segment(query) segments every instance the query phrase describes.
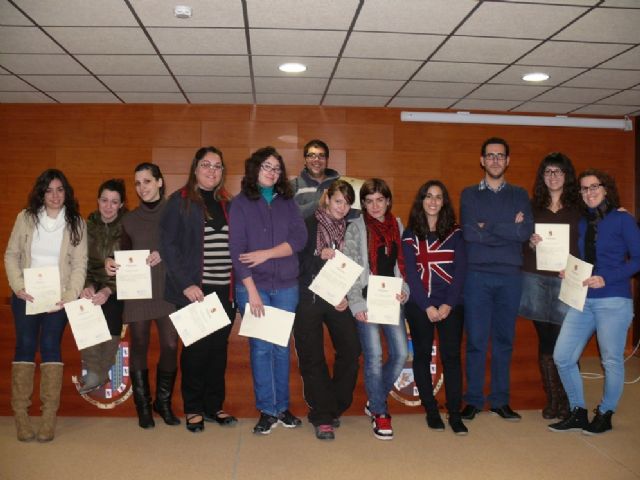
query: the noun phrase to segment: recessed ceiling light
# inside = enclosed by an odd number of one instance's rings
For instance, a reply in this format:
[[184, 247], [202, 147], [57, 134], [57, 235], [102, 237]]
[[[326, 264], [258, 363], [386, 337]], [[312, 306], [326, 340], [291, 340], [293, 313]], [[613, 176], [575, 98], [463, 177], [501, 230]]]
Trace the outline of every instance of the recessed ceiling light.
[[192, 14], [192, 9], [190, 6], [184, 5], [177, 5], [174, 9], [174, 14], [177, 18], [182, 19], [186, 19], [191, 18]]
[[549, 79], [549, 75], [545, 73], [541, 72], [533, 72], [531, 73], [526, 74], [521, 78], [524, 80], [530, 82], [541, 82], [546, 80]]
[[282, 71], [286, 73], [298, 73], [306, 71], [307, 69], [306, 65], [299, 63], [283, 63], [285, 64], [281, 64], [278, 68]]

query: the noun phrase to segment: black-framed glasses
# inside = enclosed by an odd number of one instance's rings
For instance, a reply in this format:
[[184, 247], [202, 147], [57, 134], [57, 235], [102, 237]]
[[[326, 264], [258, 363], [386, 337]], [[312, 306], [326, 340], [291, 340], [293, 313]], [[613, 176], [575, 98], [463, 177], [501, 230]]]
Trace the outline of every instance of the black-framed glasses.
[[580, 189], [580, 193], [584, 195], [588, 193], [595, 193], [599, 188], [603, 186], [603, 184], [602, 183], [598, 183], [596, 184], [592, 184], [588, 186], [581, 187]]
[[324, 160], [327, 158], [326, 154], [322, 153], [307, 153], [304, 157], [310, 160], [315, 160], [319, 159], [320, 160]]
[[561, 177], [565, 175], [564, 171], [560, 169], [545, 169], [544, 174], [545, 177]]
[[497, 162], [495, 161], [501, 162], [505, 160], [506, 158], [506, 154], [502, 153], [488, 153], [484, 155], [485, 159], [490, 161]]
[[280, 167], [273, 167], [270, 165], [266, 163], [261, 163], [260, 167], [264, 172], [269, 173], [273, 173], [277, 175], [279, 175], [282, 171]]

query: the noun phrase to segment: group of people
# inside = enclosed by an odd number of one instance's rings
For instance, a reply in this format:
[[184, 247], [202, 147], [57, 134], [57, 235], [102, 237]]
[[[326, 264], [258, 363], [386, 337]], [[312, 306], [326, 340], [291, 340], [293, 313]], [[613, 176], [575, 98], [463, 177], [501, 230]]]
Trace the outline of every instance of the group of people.
[[[180, 369], [186, 428], [193, 433], [204, 431], [206, 421], [229, 426], [238, 420], [224, 409], [228, 339], [237, 311], [263, 317], [267, 306], [295, 313], [293, 334], [310, 422], [318, 439], [333, 440], [342, 414], [351, 406], [362, 354], [367, 402], [363, 409], [371, 418], [373, 436], [384, 441], [394, 438], [387, 398], [408, 357], [407, 325], [413, 346], [413, 374], [430, 430], [445, 430], [431, 380], [432, 347], [438, 330], [449, 426], [458, 436], [469, 433], [463, 420], [471, 420], [489, 404], [489, 412], [513, 422], [521, 418], [510, 406], [510, 367], [517, 315], [533, 320], [539, 339], [539, 367], [547, 400], [542, 417], [557, 420], [549, 429], [598, 434], [612, 429], [611, 419], [623, 390], [625, 336], [633, 316], [630, 279], [640, 268], [640, 232], [634, 218], [621, 208], [614, 179], [598, 169], [576, 174], [569, 157], [557, 152], [545, 157], [538, 168], [531, 202], [525, 189], [505, 182], [511, 154], [506, 140], [493, 137], [482, 144], [480, 163], [485, 173], [479, 184], [463, 189], [458, 223], [447, 187], [440, 180], [429, 180], [419, 188], [411, 207], [406, 230], [392, 212], [392, 191], [382, 178], [367, 179], [358, 192], [328, 166], [329, 148], [322, 140], [312, 140], [304, 146], [305, 168], [290, 182], [282, 156], [272, 147], [259, 148], [246, 160], [240, 193], [233, 198], [225, 188], [226, 167], [221, 149], [203, 146], [194, 155], [185, 185], [165, 199], [165, 181], [158, 165], [143, 162], [135, 168], [135, 187], [140, 206], [127, 212], [124, 181], [109, 178], [98, 188], [98, 208], [83, 221], [73, 189], [62, 171], [49, 168], [37, 178], [25, 209], [18, 215], [4, 256], [16, 331], [11, 400], [19, 441], [54, 439], [63, 368], [60, 344], [67, 320], [63, 303], [83, 297], [102, 307], [112, 339], [81, 351], [86, 372], [81, 379], [81, 394], [90, 392], [106, 384], [124, 323], [130, 334], [130, 374], [139, 427], [154, 428], [154, 410], [168, 426], [182, 423], [171, 408], [177, 369], [178, 335], [168, 315], [215, 292], [232, 323], [180, 350]], [[250, 361], [258, 419], [253, 433], [267, 435], [277, 424], [291, 429], [303, 424], [289, 409], [290, 347], [250, 337]], [[562, 223], [570, 226], [570, 253], [594, 265], [592, 275], [583, 282], [589, 292], [582, 312], [557, 300], [563, 273], [536, 270], [536, 248], [543, 239], [534, 233], [534, 223]], [[117, 300], [115, 250], [149, 250], [153, 297], [145, 300]], [[342, 301], [334, 306], [308, 289], [316, 275], [338, 250], [364, 268]], [[394, 325], [368, 322], [367, 295], [370, 274], [401, 278], [400, 315]], [[53, 311], [27, 316], [26, 303], [34, 299], [25, 289], [24, 268], [58, 266], [62, 295]], [[605, 372], [604, 397], [589, 422], [578, 365], [579, 356], [595, 331]], [[40, 355], [42, 420], [36, 433], [29, 417], [37, 351]], [[152, 399], [147, 358], [152, 320], [156, 323], [160, 346], [155, 393]], [[323, 334], [325, 325], [336, 352], [332, 370], [326, 361]], [[486, 354], [491, 343], [491, 380], [488, 397], [484, 395]], [[462, 333], [466, 332], [466, 391], [463, 396]], [[361, 213], [351, 207], [359, 196]]]

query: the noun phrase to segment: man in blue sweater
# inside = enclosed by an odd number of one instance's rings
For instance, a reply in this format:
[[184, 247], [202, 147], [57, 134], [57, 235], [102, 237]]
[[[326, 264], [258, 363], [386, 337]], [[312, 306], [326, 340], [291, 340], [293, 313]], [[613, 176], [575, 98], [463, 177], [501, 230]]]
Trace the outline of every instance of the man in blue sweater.
[[[522, 188], [506, 183], [504, 175], [510, 161], [508, 144], [504, 139], [494, 137], [485, 141], [482, 147], [480, 162], [486, 174], [480, 184], [464, 188], [461, 197], [461, 217], [464, 237], [467, 246], [468, 270], [464, 288], [465, 328], [467, 337], [466, 350], [466, 368], [467, 390], [464, 396], [466, 404], [461, 416], [470, 421], [482, 410], [487, 399], [490, 405], [490, 412], [510, 421], [518, 421], [521, 417], [509, 407], [510, 368], [516, 319], [521, 295], [521, 285], [522, 243], [528, 240], [533, 231], [533, 218], [527, 192]], [[491, 373], [490, 394], [486, 399], [483, 393], [486, 358], [489, 341], [491, 339]]]

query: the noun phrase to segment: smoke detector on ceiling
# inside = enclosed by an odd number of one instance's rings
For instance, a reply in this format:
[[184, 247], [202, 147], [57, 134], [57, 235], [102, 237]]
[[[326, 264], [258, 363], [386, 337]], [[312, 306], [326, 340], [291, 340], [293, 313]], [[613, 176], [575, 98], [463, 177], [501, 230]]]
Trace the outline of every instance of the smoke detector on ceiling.
[[189, 6], [183, 5], [179, 5], [174, 8], [174, 15], [178, 18], [182, 19], [186, 19], [191, 18], [192, 14], [192, 8]]

